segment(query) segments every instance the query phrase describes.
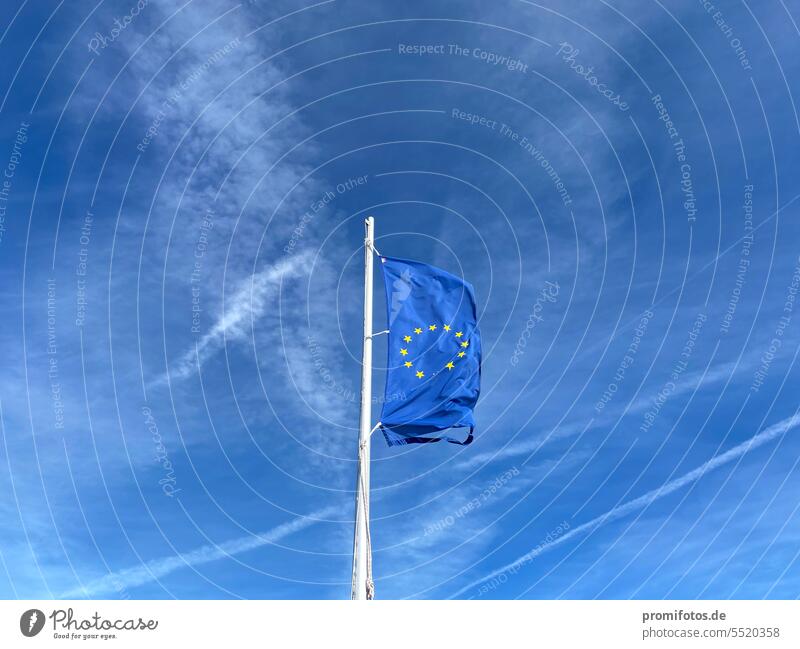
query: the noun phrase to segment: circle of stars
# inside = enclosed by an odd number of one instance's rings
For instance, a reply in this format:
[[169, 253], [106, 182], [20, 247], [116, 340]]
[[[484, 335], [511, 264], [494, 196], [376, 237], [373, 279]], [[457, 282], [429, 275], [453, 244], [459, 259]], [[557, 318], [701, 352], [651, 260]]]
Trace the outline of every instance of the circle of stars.
[[[466, 354], [465, 350], [469, 347], [469, 340], [466, 339], [462, 340], [464, 335], [463, 331], [456, 331], [453, 335], [459, 344], [460, 350], [453, 359], [446, 363], [443, 369], [451, 371], [455, 368], [454, 360], [464, 358]], [[402, 339], [406, 346], [400, 349], [400, 354], [404, 357], [408, 356], [409, 352], [408, 345], [414, 340], [411, 335], [405, 335]], [[444, 332], [449, 334], [453, 328], [449, 324], [445, 324], [441, 327]], [[425, 373], [421, 370], [415, 370], [415, 374], [418, 379], [425, 378]], [[431, 332], [436, 332], [438, 328], [437, 324], [433, 323], [426, 328]], [[413, 363], [407, 359], [403, 364], [405, 368], [413, 368]], [[423, 333], [423, 328], [417, 327], [412, 331], [418, 336]]]

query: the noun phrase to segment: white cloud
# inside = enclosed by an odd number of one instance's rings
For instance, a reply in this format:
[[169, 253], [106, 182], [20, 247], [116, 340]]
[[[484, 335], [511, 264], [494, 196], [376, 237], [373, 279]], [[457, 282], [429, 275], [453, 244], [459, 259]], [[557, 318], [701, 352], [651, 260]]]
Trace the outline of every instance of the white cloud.
[[268, 266], [241, 283], [211, 328], [196, 343], [192, 348], [186, 350], [174, 366], [155, 382], [161, 384], [174, 380], [187, 378], [218, 350], [222, 348], [227, 340], [241, 340], [246, 339], [255, 320], [264, 314], [271, 298], [275, 298], [282, 281], [300, 276], [306, 271], [309, 261], [308, 254], [301, 253], [277, 262]]
[[547, 551], [570, 540], [575, 537], [592, 531], [608, 522], [621, 518], [637, 510], [645, 508], [655, 501], [668, 495], [698, 480], [708, 473], [781, 436], [800, 425], [800, 415], [797, 414], [768, 427], [748, 440], [709, 460], [695, 469], [641, 496], [616, 507], [584, 524], [574, 528], [551, 542], [540, 545], [511, 562], [466, 585], [451, 595], [450, 598], [455, 598], [478, 586], [483, 583], [511, 570], [515, 570]]
[[259, 534], [245, 536], [221, 543], [205, 545], [188, 552], [150, 561], [142, 565], [122, 570], [97, 579], [83, 586], [63, 593], [60, 599], [70, 599], [78, 597], [96, 597], [118, 592], [126, 588], [132, 588], [156, 581], [180, 569], [198, 566], [260, 548], [277, 542], [290, 535], [308, 528], [320, 521], [340, 511], [340, 507], [331, 506], [313, 512], [305, 517], [299, 517]]

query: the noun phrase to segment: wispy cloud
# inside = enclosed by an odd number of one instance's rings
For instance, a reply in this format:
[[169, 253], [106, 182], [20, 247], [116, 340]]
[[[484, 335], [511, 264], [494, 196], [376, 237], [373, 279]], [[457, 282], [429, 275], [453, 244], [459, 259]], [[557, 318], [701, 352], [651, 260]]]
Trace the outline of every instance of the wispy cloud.
[[77, 588], [63, 593], [59, 598], [66, 599], [81, 597], [96, 597], [153, 582], [183, 568], [194, 567], [260, 548], [277, 542], [290, 535], [308, 528], [320, 521], [340, 511], [340, 507], [331, 506], [313, 512], [304, 517], [299, 517], [260, 534], [241, 537], [218, 544], [208, 544], [185, 553], [150, 561], [140, 566], [124, 569], [118, 572], [109, 574], [90, 582], [81, 588]]
[[557, 427], [528, 441], [510, 445], [495, 451], [489, 451], [477, 454], [456, 464], [455, 469], [470, 470], [488, 463], [531, 454], [538, 450], [547, 443], [580, 434], [588, 428], [586, 424], [579, 425], [574, 424]]
[[[464, 482], [456, 491], [445, 487], [424, 509], [413, 509], [397, 523], [390, 522], [391, 532], [381, 524], [380, 535], [391, 533], [392, 546], [385, 554], [381, 554], [381, 565], [390, 576], [378, 582], [381, 597], [417, 598], [436, 588], [449, 577], [474, 561], [497, 536], [500, 528], [499, 521], [524, 498], [543, 483], [558, 463], [554, 460], [548, 460], [532, 466], [513, 467], [485, 481]], [[574, 465], [586, 456], [581, 453], [575, 453], [561, 460], [565, 464]], [[509, 499], [517, 499], [514, 505], [503, 507]]]
[[[555, 441], [581, 434], [605, 421], [618, 420], [623, 417], [642, 412], [651, 406], [656, 398], [661, 386], [656, 386], [645, 396], [641, 396], [627, 404], [622, 404], [615, 408], [610, 408], [600, 417], [590, 419], [588, 423], [572, 423], [557, 425], [547, 432], [537, 435], [532, 439], [508, 445], [496, 451], [487, 451], [473, 456], [457, 464], [456, 469], [470, 470], [488, 463], [528, 455], [538, 451], [544, 446]], [[717, 384], [737, 374], [744, 375], [754, 366], [754, 355], [737, 362], [724, 362], [704, 371], [693, 372], [678, 382], [670, 394], [671, 398]]]
[[157, 379], [154, 383], [161, 384], [186, 378], [194, 372], [229, 340], [241, 340], [246, 339], [252, 323], [264, 313], [271, 297], [276, 297], [281, 281], [302, 275], [309, 262], [308, 255], [303, 252], [268, 266], [241, 283], [211, 328], [196, 343], [192, 348], [186, 350], [173, 367]]
[[641, 496], [616, 507], [584, 524], [578, 526], [551, 542], [540, 545], [511, 562], [468, 584], [452, 594], [449, 598], [456, 598], [479, 585], [510, 570], [515, 569], [553, 548], [583, 534], [590, 532], [606, 523], [619, 519], [637, 510], [645, 508], [655, 501], [668, 495], [701, 478], [706, 474], [781, 436], [800, 425], [800, 415], [796, 414], [765, 429], [748, 440], [715, 457], [689, 472]]

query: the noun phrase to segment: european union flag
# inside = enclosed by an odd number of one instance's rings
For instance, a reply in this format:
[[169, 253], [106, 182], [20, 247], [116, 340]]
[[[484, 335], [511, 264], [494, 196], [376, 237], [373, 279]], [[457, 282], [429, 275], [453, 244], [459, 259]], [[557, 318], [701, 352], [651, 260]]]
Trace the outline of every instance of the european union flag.
[[[381, 256], [386, 292], [389, 330], [387, 376], [383, 408], [380, 421], [388, 445], [443, 441], [466, 445], [472, 442], [474, 425], [473, 410], [480, 392], [481, 346], [473, 288], [469, 283], [443, 270], [423, 263]], [[455, 426], [469, 428], [469, 433], [463, 441], [434, 434]]]

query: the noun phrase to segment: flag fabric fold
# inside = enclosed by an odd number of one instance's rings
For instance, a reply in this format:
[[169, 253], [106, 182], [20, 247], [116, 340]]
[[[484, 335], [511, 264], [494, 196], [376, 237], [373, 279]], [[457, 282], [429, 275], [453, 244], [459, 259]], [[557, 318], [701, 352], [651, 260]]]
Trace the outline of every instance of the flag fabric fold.
[[[380, 256], [386, 290], [388, 333], [387, 377], [380, 423], [389, 446], [444, 441], [465, 445], [471, 443], [475, 425], [473, 411], [480, 392], [481, 358], [481, 342], [473, 287], [464, 280], [436, 267], [419, 262]], [[467, 428], [469, 432], [462, 441], [437, 434], [449, 428]]]

